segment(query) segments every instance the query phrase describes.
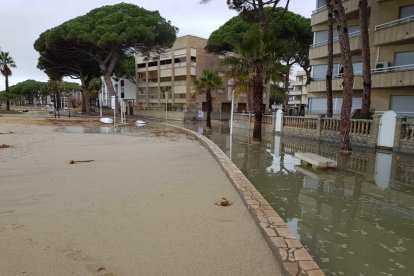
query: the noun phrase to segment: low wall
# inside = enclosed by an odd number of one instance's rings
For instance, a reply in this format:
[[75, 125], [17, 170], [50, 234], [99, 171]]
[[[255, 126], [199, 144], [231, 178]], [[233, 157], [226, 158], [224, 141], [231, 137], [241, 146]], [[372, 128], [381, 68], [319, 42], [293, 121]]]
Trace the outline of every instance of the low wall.
[[[284, 135], [317, 140], [334, 143], [339, 143], [339, 126], [340, 120], [332, 118], [310, 117], [303, 117], [285, 116], [283, 120], [283, 129], [282, 134]], [[350, 137], [351, 145], [366, 147], [375, 147], [376, 145], [379, 119], [372, 120], [351, 120]]]
[[396, 137], [394, 148], [401, 152], [407, 153], [414, 154], [414, 123], [404, 121], [398, 117], [397, 122], [397, 127], [400, 131], [398, 137]]
[[[253, 130], [254, 126], [254, 114], [252, 113], [235, 113], [233, 119], [233, 126], [234, 128], [245, 129], [249, 129]], [[274, 114], [270, 115], [264, 115], [262, 121], [262, 134], [265, 133], [274, 133], [275, 126], [274, 123], [275, 123]]]

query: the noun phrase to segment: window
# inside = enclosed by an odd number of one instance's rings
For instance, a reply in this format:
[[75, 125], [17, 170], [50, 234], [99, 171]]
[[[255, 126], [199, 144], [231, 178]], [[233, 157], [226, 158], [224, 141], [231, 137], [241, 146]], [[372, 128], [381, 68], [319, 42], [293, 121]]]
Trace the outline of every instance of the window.
[[328, 40], [328, 31], [326, 30], [322, 31], [318, 31], [314, 33], [314, 44], [322, 43], [323, 42], [327, 42]]
[[196, 62], [196, 57], [192, 56], [191, 57], [191, 62]]
[[412, 16], [414, 16], [414, 5], [408, 5], [410, 6], [406, 6], [400, 7], [400, 19]]
[[139, 68], [145, 68], [146, 67], [146, 63], [141, 63], [136, 66]]
[[120, 83], [121, 83], [121, 87], [125, 86], [124, 85], [124, 80], [121, 80]]
[[148, 65], [150, 67], [157, 66], [158, 62], [156, 61], [152, 61], [154, 62], [149, 62]]
[[167, 77], [160, 77], [160, 82], [168, 82], [172, 80], [171, 76]]
[[410, 51], [412, 52], [397, 52], [395, 53], [394, 62], [394, 66], [399, 66], [410, 65], [414, 64], [414, 51]]
[[317, 8], [320, 8], [326, 6], [326, 0], [317, 0]]
[[181, 63], [186, 62], [186, 57], [178, 57], [180, 58], [175, 58], [174, 61], [176, 63]]
[[312, 66], [312, 78], [315, 80], [321, 80], [326, 78], [327, 67], [329, 66], [325, 65], [314, 65], [316, 66]]
[[363, 73], [363, 63], [361, 62], [357, 62], [353, 63], [353, 69], [354, 75], [362, 75]]
[[162, 60], [160, 61], [160, 65], [165, 65], [173, 63], [172, 62], [172, 60], [170, 59], [165, 59], [167, 60]]

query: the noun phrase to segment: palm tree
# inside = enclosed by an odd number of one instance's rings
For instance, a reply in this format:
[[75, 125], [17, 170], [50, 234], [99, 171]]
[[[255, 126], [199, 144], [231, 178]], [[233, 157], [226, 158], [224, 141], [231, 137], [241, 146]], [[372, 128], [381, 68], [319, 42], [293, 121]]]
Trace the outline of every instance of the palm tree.
[[[5, 78], [5, 90], [7, 94], [9, 91], [9, 83], [8, 79], [12, 74], [12, 72], [10, 68], [14, 68], [17, 66], [16, 65], [13, 59], [9, 54], [8, 52], [0, 51], [0, 69], [2, 74]], [[10, 101], [7, 97], [6, 104], [6, 110], [10, 111]]]
[[253, 91], [253, 108], [255, 120], [252, 140], [259, 143], [262, 139], [261, 125], [264, 112], [263, 100], [263, 96], [265, 85], [271, 80], [275, 81], [280, 80], [280, 76], [286, 73], [286, 68], [277, 61], [280, 59], [280, 54], [277, 49], [283, 48], [278, 41], [274, 41], [274, 37], [269, 33], [264, 33], [254, 25], [250, 30], [246, 32], [243, 42], [236, 46], [236, 55], [227, 57], [223, 60], [222, 65], [227, 66], [227, 75], [234, 83], [243, 85]]
[[219, 76], [217, 72], [211, 71], [206, 69], [202, 71], [202, 75], [198, 78], [200, 79], [193, 79], [193, 84], [197, 93], [206, 93], [207, 111], [207, 119], [206, 126], [210, 128], [211, 128], [211, 122], [212, 100], [211, 91], [212, 89], [216, 89], [221, 86], [222, 86], [223, 82], [221, 77]]

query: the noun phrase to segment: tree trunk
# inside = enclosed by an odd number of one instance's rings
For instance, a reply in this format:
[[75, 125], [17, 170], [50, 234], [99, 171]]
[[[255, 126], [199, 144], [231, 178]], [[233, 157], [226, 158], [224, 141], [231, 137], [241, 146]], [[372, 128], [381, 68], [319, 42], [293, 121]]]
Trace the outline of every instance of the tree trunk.
[[254, 122], [253, 137], [252, 141], [255, 142], [261, 142], [262, 140], [262, 131], [261, 133], [262, 128], [263, 108], [263, 80], [261, 72], [256, 72], [256, 76], [255, 74], [253, 81], [254, 109], [255, 120]]
[[212, 104], [212, 100], [211, 93], [210, 89], [207, 89], [206, 96], [207, 110], [207, 114], [206, 127], [211, 128], [211, 118]]
[[339, 42], [341, 51], [341, 55], [343, 62], [344, 66], [343, 83], [343, 101], [341, 113], [340, 124], [340, 147], [341, 151], [351, 151], [350, 137], [349, 135], [351, 122], [350, 119], [352, 104], [353, 83], [354, 79], [351, 55], [349, 41], [347, 23], [345, 15], [345, 11], [341, 0], [333, 0], [331, 2], [337, 25], [339, 36]]
[[[9, 84], [7, 70], [5, 70], [5, 84], [6, 94], [8, 94], [9, 90]], [[7, 97], [6, 102], [6, 110], [9, 111], [10, 111], [10, 101]], [[8, 95], [5, 96], [8, 97]]]
[[327, 100], [327, 117], [332, 118], [333, 114], [333, 103], [332, 88], [333, 66], [333, 25], [334, 21], [332, 7], [328, 0], [327, 4], [328, 8], [328, 65], [326, 78]]
[[103, 75], [104, 81], [107, 88], [110, 96], [114, 96], [115, 98], [116, 113], [119, 117], [120, 115], [120, 103], [118, 102], [118, 98], [113, 86], [112, 81], [110, 75], [111, 74], [106, 73], [104, 74]]
[[365, 119], [369, 118], [370, 113], [371, 97], [371, 76], [370, 53], [370, 49], [368, 27], [368, 7], [367, 0], [359, 0], [359, 13], [361, 29], [362, 58], [363, 60], [363, 93], [361, 113], [361, 118], [365, 118]]
[[288, 72], [284, 77], [284, 89], [285, 91], [283, 100], [283, 104], [285, 112], [289, 113], [288, 97], [289, 87], [289, 79], [290, 65], [286, 65], [288, 66]]
[[[115, 98], [115, 105], [116, 113], [119, 117], [121, 113], [121, 108], [117, 98], [118, 96], [114, 89], [114, 87], [111, 78], [113, 71], [118, 60], [118, 56], [116, 53], [112, 53], [107, 57], [106, 61], [100, 62], [99, 65], [106, 86], [108, 90], [110, 96], [114, 96]], [[108, 63], [109, 61], [109, 65], [105, 65]]]

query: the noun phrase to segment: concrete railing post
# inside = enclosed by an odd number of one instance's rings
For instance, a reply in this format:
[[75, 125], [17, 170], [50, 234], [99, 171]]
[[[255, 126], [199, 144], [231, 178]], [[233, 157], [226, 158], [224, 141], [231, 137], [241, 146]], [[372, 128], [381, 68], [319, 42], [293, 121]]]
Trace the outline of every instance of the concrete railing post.
[[371, 147], [376, 147], [378, 140], [379, 131], [379, 127], [381, 115], [374, 115], [371, 127], [371, 134], [369, 139], [368, 140], [368, 145]]
[[321, 129], [322, 117], [323, 116], [319, 115], [317, 117], [317, 124], [316, 126], [317, 136], [320, 141], [321, 135]]
[[406, 118], [397, 117], [396, 120], [395, 130], [394, 137], [394, 141], [393, 150], [395, 151], [399, 151], [401, 144], [402, 125], [402, 124], [404, 120], [405, 122]]

